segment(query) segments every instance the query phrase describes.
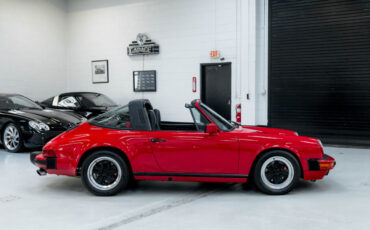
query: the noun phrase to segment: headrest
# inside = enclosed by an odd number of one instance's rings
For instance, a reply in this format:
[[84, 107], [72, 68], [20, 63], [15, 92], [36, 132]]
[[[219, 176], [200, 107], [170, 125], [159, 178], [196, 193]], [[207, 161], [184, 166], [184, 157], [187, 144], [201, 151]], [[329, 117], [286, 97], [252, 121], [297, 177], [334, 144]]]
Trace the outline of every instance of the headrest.
[[162, 121], [161, 120], [161, 118], [160, 111], [158, 109], [154, 109], [154, 112], [156, 116], [158, 122]]
[[148, 110], [149, 119], [150, 121], [152, 130], [155, 130], [156, 129], [157, 119], [154, 111], [152, 110]]

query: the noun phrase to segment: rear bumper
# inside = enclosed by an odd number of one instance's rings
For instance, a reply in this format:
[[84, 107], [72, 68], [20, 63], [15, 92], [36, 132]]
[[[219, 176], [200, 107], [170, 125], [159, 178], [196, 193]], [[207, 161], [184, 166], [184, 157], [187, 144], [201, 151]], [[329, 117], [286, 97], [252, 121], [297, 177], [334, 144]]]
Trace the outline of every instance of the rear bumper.
[[57, 169], [57, 158], [55, 157], [44, 157], [42, 153], [43, 152], [32, 152], [30, 155], [30, 160], [34, 165], [38, 167], [46, 170], [49, 169]]
[[32, 152], [30, 155], [30, 160], [32, 164], [39, 168], [38, 173], [43, 175], [48, 174], [52, 174], [70, 176], [76, 176], [76, 165], [74, 161], [70, 159], [66, 158], [56, 157], [46, 157], [42, 152], [38, 151], [36, 152]]

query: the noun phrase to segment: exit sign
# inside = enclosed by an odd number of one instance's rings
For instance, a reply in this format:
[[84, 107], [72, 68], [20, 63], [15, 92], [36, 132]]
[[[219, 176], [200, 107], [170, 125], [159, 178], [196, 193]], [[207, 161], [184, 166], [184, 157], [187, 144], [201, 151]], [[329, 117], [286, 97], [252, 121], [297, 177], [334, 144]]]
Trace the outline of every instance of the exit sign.
[[213, 58], [219, 58], [220, 55], [218, 54], [221, 53], [217, 50], [213, 50], [211, 51], [210, 52], [210, 57]]

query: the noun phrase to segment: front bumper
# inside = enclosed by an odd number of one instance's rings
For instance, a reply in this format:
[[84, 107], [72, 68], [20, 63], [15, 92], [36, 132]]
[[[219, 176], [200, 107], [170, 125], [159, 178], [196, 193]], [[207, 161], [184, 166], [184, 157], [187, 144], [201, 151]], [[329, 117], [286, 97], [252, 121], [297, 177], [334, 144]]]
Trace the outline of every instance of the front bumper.
[[328, 175], [329, 171], [333, 169], [335, 167], [336, 163], [335, 159], [328, 155], [324, 155], [324, 157], [323, 158], [315, 159], [308, 159], [307, 161], [308, 165], [307, 169], [305, 169], [303, 173], [304, 173], [303, 179], [306, 180], [313, 180], [313, 181], [322, 179], [324, 176]]
[[51, 169], [57, 169], [57, 158], [55, 157], [47, 157], [43, 156], [42, 152], [32, 152], [30, 155], [30, 160], [34, 165], [38, 167], [46, 170]]
[[26, 136], [28, 137], [24, 139], [25, 143], [25, 146], [29, 148], [35, 148], [44, 146], [46, 143], [55, 137], [63, 133], [65, 131], [55, 131], [51, 130], [49, 131], [40, 133], [36, 132], [33, 133]]
[[25, 136], [25, 146], [28, 148], [38, 148], [43, 146], [49, 141], [55, 137], [59, 135], [65, 131], [55, 131], [51, 130], [49, 131], [40, 133], [38, 132], [34, 132], [30, 133]]
[[324, 158], [318, 159], [309, 159], [308, 162], [309, 170], [314, 171], [324, 171], [333, 169], [335, 167], [336, 163], [335, 159], [328, 155], [324, 154]]

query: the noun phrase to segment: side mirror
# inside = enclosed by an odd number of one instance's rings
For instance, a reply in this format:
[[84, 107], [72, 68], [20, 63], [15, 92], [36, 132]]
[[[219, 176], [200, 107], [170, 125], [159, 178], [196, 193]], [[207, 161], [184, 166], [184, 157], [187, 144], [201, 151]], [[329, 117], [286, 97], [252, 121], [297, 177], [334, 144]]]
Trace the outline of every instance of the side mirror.
[[206, 127], [206, 133], [211, 134], [209, 135], [213, 135], [217, 134], [218, 130], [217, 126], [215, 124], [211, 123], [212, 124], [208, 124]]

